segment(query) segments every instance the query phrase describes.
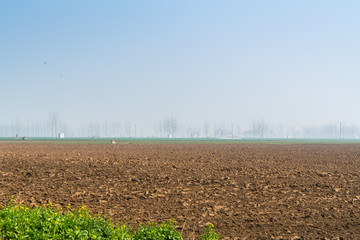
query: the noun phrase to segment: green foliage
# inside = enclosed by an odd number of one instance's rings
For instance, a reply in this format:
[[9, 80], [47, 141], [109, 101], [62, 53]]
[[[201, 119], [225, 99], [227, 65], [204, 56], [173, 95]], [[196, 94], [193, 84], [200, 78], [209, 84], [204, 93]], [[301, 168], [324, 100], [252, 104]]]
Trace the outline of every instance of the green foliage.
[[180, 233], [175, 230], [175, 225], [173, 221], [166, 221], [168, 222], [160, 224], [159, 226], [153, 223], [151, 223], [147, 226], [140, 226], [139, 230], [138, 228], [134, 237], [135, 240], [181, 240], [182, 238]]
[[204, 232], [202, 236], [201, 234], [200, 240], [219, 240], [221, 239], [219, 235], [215, 232], [213, 224], [209, 224], [204, 230]]
[[[106, 239], [129, 240], [182, 240], [181, 234], [175, 230], [175, 223], [170, 220], [159, 225], [151, 223], [146, 226], [140, 226], [134, 234], [133, 230], [125, 225], [113, 225], [110, 220], [106, 220], [97, 215], [90, 215], [88, 209], [84, 207], [72, 210], [70, 205], [65, 209], [54, 208], [51, 203], [46, 206], [38, 206], [30, 208], [22, 204], [15, 204], [11, 201], [8, 205], [0, 207], [0, 240], [21, 239], [36, 239], [40, 240], [51, 239], [90, 240], [102, 240]], [[204, 234], [201, 236], [201, 240], [221, 239], [215, 232], [212, 225], [204, 230]]]
[[61, 239], [90, 239], [132, 239], [132, 229], [124, 226], [115, 226], [98, 216], [91, 216], [85, 207], [71, 211], [70, 206], [62, 212], [55, 208], [53, 208], [51, 203], [47, 206], [38, 206], [32, 209], [20, 204], [16, 205], [10, 204], [0, 209], [0, 238], [3, 239]]

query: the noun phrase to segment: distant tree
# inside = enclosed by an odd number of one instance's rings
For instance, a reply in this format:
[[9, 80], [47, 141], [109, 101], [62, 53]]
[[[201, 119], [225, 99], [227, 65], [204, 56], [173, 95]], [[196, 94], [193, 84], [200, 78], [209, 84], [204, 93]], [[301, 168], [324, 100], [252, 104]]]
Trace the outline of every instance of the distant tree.
[[105, 137], [109, 137], [109, 126], [108, 122], [103, 122], [101, 126], [101, 136]]
[[176, 118], [172, 117], [170, 119], [170, 125], [171, 133], [172, 137], [175, 137], [178, 129], [178, 123]]
[[21, 133], [22, 133], [23, 130], [22, 123], [19, 117], [16, 117], [15, 122], [15, 135], [17, 135]]
[[241, 125], [237, 124], [234, 131], [236, 132], [234, 132], [235, 134], [236, 139], [237, 138], [241, 138], [242, 136], [241, 137], [242, 133], [242, 130]]
[[176, 118], [172, 117], [168, 117], [164, 119], [161, 122], [161, 129], [167, 138], [175, 137], [178, 129], [178, 123]]
[[60, 120], [60, 117], [58, 113], [56, 112], [51, 112], [49, 115], [48, 122], [49, 128], [50, 126], [51, 136], [52, 138], [56, 137], [57, 133], [58, 133], [58, 129]]
[[208, 122], [204, 122], [203, 127], [203, 132], [205, 137], [208, 138], [209, 136], [209, 123]]
[[253, 120], [251, 125], [251, 129], [253, 137], [256, 138], [264, 138], [264, 136], [267, 130], [268, 130], [268, 126], [265, 122], [265, 120], [261, 119], [263, 120]]
[[214, 126], [214, 135], [215, 137], [220, 139], [229, 138], [229, 133], [231, 137], [231, 128], [229, 131], [228, 128], [223, 124], [222, 124], [219, 126], [218, 127], [215, 123]]
[[200, 137], [200, 129], [196, 127], [190, 126], [188, 126], [187, 129], [187, 133], [188, 137], [192, 138], [196, 138]]
[[91, 122], [88, 127], [88, 133], [90, 133], [90, 136], [88, 137], [96, 138], [100, 137], [100, 124], [97, 122]]
[[121, 135], [121, 123], [119, 121], [115, 121], [111, 123], [110, 128], [110, 137], [120, 137]]
[[124, 126], [125, 127], [125, 131], [126, 137], [131, 137], [131, 123], [128, 121], [127, 121]]
[[338, 136], [338, 125], [335, 123], [331, 123], [333, 124], [330, 124], [323, 126], [322, 130], [323, 134], [322, 133], [323, 137], [328, 138], [337, 138]]

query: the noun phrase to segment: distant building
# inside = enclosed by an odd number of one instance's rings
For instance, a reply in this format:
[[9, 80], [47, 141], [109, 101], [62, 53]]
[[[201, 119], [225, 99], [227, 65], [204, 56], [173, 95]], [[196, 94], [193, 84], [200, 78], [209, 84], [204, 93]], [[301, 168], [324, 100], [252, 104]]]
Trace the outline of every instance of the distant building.
[[59, 133], [58, 136], [58, 138], [64, 138], [65, 137], [64, 133]]

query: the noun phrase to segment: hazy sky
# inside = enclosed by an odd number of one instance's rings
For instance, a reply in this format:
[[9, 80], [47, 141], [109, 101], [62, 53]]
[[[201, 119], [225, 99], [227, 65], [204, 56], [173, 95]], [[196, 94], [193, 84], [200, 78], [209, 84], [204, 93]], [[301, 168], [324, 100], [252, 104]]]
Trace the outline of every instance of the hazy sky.
[[57, 111], [64, 121], [73, 124], [83, 121], [129, 121], [141, 124], [152, 123], [165, 117], [175, 116], [180, 122], [191, 124], [209, 122], [249, 124], [253, 119], [264, 119], [270, 123], [302, 125], [336, 122], [360, 123], [359, 103], [360, 99], [360, 1], [305, 0], [293, 1], [239, 1], [182, 0], [176, 1], [145, 0], [139, 1], [45, 0], [20, 1], [0, 0], [0, 120], [10, 120], [18, 117], [26, 119], [46, 119], [51, 111]]

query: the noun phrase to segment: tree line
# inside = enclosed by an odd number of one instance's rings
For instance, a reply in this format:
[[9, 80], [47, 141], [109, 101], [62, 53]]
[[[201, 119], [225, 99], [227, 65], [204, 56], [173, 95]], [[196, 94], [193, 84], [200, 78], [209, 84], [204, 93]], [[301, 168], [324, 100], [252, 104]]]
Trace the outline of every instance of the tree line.
[[78, 125], [80, 126], [72, 126], [61, 120], [60, 115], [56, 112], [51, 112], [46, 120], [31, 121], [18, 118], [10, 121], [0, 120], [0, 137], [40, 137], [57, 138], [61, 132], [67, 137], [106, 138], [132, 138], [141, 137], [164, 138], [214, 138], [218, 139], [263, 138], [327, 138], [331, 139], [342, 138], [347, 138], [351, 139], [360, 137], [360, 130], [358, 126], [336, 123], [332, 123], [321, 126], [288, 126], [281, 124], [269, 124], [263, 119], [256, 119], [246, 126], [236, 123], [211, 123], [206, 121], [198, 125], [194, 125], [184, 124], [174, 117], [168, 117], [161, 119], [155, 123], [146, 125], [142, 124], [137, 124], [129, 121], [121, 122], [122, 121], [100, 122], [92, 121]]

